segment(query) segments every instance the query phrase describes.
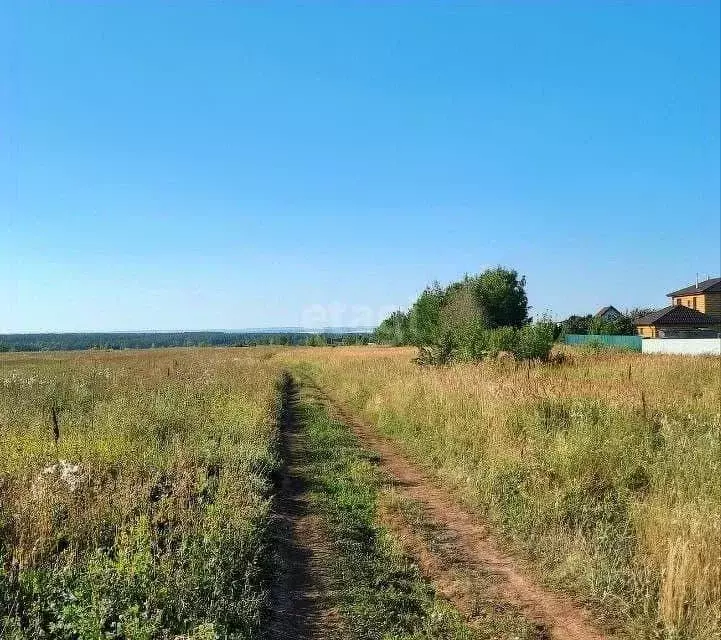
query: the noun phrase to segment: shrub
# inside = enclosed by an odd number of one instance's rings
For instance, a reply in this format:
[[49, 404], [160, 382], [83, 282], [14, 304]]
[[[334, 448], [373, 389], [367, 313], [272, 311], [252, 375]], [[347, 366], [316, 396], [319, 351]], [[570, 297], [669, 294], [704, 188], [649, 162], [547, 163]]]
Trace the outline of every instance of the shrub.
[[518, 331], [516, 336], [517, 342], [515, 354], [518, 359], [539, 360], [547, 361], [553, 345], [555, 334], [555, 325], [551, 322], [545, 320], [534, 324], [525, 326]]
[[451, 335], [445, 332], [441, 337], [436, 344], [419, 347], [418, 355], [415, 360], [417, 364], [424, 365], [444, 365], [448, 364], [457, 357], [458, 351]]
[[458, 334], [448, 331], [444, 332], [434, 344], [420, 347], [416, 363], [423, 365], [443, 365], [455, 361], [475, 362], [487, 357], [495, 358], [501, 353], [510, 353], [518, 360], [536, 360], [547, 361], [554, 343], [555, 335], [555, 324], [546, 320], [517, 329], [510, 327], [501, 327], [485, 331], [480, 325], [470, 325], [462, 332]]
[[516, 353], [518, 344], [518, 332], [512, 327], [500, 327], [487, 332], [487, 345], [488, 355], [495, 357], [501, 352], [507, 352]]

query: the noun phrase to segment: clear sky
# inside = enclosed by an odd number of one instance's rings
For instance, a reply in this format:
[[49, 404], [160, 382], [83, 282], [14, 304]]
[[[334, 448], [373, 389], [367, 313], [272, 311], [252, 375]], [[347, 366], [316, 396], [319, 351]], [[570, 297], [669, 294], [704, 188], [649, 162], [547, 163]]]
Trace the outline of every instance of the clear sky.
[[595, 311], [600, 305], [664, 307], [667, 292], [720, 270], [719, 2], [592, 2], [440, 4], [316, 3], [306, 7], [279, 3], [3, 2], [0, 16], [0, 332], [42, 330], [229, 329], [270, 326], [374, 324], [388, 308], [405, 307], [430, 280], [446, 281], [502, 263], [527, 275], [529, 298], [536, 314], [547, 310], [558, 316]]

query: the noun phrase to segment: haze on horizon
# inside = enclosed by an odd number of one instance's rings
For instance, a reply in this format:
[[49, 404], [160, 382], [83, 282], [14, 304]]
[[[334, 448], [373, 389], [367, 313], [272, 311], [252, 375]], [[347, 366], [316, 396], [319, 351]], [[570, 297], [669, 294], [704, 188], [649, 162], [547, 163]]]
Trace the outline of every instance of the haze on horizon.
[[403, 5], [316, 5], [166, 4], [135, 1], [121, 4], [1, 3], [0, 8], [0, 223], [0, 332], [81, 331], [350, 326], [376, 324], [392, 309], [407, 306], [428, 282], [447, 282], [501, 263], [526, 275], [532, 314], [548, 312], [559, 318], [612, 304], [618, 308], [665, 306], [665, 293], [721, 271], [720, 161], [720, 3], [555, 4]]

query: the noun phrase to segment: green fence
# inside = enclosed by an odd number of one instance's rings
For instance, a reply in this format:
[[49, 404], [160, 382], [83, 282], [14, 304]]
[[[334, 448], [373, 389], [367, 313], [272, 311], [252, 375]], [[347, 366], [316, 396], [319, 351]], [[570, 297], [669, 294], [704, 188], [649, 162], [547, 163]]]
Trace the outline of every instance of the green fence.
[[639, 336], [617, 335], [589, 335], [571, 334], [564, 337], [564, 343], [571, 345], [586, 345], [590, 344], [599, 345], [615, 348], [621, 348], [641, 352], [642, 348], [642, 338]]

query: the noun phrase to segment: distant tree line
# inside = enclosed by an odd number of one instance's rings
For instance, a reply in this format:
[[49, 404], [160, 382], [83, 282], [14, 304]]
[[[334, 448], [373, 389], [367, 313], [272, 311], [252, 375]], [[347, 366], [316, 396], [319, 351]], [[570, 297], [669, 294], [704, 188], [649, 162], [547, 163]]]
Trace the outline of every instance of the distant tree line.
[[142, 332], [112, 333], [78, 333], [12, 334], [0, 335], [0, 352], [15, 351], [59, 351], [93, 349], [134, 349], [176, 347], [231, 346], [284, 345], [300, 345], [313, 346], [367, 344], [372, 336], [368, 333], [343, 333], [327, 332], [310, 334], [303, 332], [193, 332], [146, 333]]
[[653, 309], [641, 308], [637, 308], [628, 310], [619, 317], [613, 320], [608, 320], [588, 314], [586, 315], [571, 315], [560, 323], [561, 333], [565, 335], [577, 334], [586, 335], [635, 335], [636, 333], [634, 322], [637, 319], [654, 311]]
[[556, 324], [546, 319], [531, 323], [524, 279], [515, 270], [497, 267], [473, 276], [468, 276], [445, 287], [435, 283], [425, 289], [407, 312], [396, 311], [383, 321], [374, 333], [374, 338], [377, 342], [396, 345], [413, 345], [419, 348], [418, 362], [423, 363], [441, 364], [453, 361], [475, 361], [506, 352], [519, 359], [547, 359], [558, 332]]

